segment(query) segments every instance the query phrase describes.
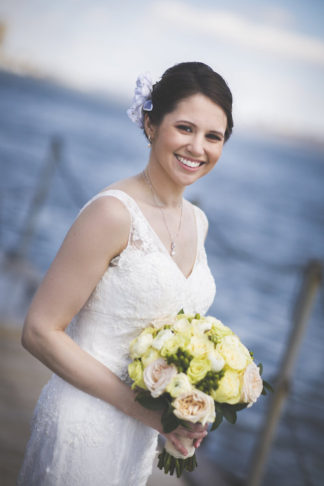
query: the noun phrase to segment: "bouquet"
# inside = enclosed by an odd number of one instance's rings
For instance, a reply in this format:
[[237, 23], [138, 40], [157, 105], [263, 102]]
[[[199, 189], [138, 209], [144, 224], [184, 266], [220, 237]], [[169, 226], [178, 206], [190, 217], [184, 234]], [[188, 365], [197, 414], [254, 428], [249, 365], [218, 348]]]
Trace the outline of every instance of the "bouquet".
[[[129, 377], [135, 382], [131, 385], [136, 392], [136, 398], [145, 408], [163, 411], [161, 420], [164, 432], [169, 433], [180, 425], [188, 428], [188, 423], [212, 423], [211, 431], [216, 429], [225, 417], [233, 425], [236, 421], [236, 413], [246, 407], [250, 407], [271, 386], [261, 378], [262, 366], [254, 363], [253, 356], [232, 331], [219, 320], [212, 316], [188, 315], [181, 310], [177, 316], [167, 319], [154, 321], [139, 334], [130, 344], [130, 355], [133, 361], [128, 366]], [[188, 452], [185, 457], [175, 449], [171, 442], [167, 440], [164, 448], [159, 457], [158, 467], [171, 475], [176, 471], [177, 477], [181, 476], [183, 470], [192, 471], [197, 465], [195, 450], [192, 439], [182, 438], [182, 442]]]

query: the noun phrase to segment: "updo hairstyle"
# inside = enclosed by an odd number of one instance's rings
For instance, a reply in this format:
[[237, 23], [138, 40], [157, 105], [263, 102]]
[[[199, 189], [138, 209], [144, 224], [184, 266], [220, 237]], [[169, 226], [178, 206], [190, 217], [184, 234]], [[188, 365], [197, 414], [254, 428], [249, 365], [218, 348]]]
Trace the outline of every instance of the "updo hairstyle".
[[152, 111], [146, 112], [154, 126], [159, 126], [165, 115], [171, 112], [175, 109], [178, 102], [195, 94], [201, 93], [207, 97], [225, 111], [227, 119], [227, 126], [224, 137], [224, 141], [228, 140], [232, 132], [233, 125], [232, 110], [232, 95], [230, 90], [224, 79], [209, 66], [201, 62], [184, 62], [175, 65], [165, 71], [161, 79], [153, 87], [151, 96], [153, 107]]

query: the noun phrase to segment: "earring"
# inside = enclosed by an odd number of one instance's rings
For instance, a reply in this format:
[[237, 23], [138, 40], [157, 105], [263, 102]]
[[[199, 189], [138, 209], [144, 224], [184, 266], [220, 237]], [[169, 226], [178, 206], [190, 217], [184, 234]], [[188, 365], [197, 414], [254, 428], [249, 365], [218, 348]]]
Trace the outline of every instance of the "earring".
[[148, 136], [149, 143], [147, 144], [148, 148], [151, 148], [151, 136]]

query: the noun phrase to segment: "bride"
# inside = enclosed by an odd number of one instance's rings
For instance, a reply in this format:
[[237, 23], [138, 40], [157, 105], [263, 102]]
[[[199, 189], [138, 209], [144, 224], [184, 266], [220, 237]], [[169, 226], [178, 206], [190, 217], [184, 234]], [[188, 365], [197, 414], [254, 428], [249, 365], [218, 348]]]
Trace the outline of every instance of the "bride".
[[164, 434], [161, 425], [161, 412], [144, 409], [135, 399], [127, 373], [129, 344], [151, 320], [175, 314], [182, 308], [187, 313], [206, 313], [214, 298], [215, 284], [208, 266], [204, 246], [208, 223], [204, 212], [183, 198], [184, 188], [211, 172], [221, 155], [222, 149], [232, 130], [232, 95], [223, 78], [202, 62], [187, 62], [170, 67], [153, 87], [147, 75], [138, 78], [133, 105], [128, 112], [130, 118], [142, 128], [149, 142], [149, 160], [143, 172], [111, 185], [95, 196], [83, 207], [67, 235], [34, 298], [25, 321], [22, 338], [23, 346], [53, 371], [52, 377], [42, 391], [34, 413], [31, 435], [18, 481], [19, 486], [58, 486], [144, 486], [151, 472], [159, 433], [168, 438], [179, 452], [187, 454], [180, 438], [191, 437], [197, 448], [208, 432], [201, 424], [190, 424], [190, 429], [180, 426], [170, 434]]

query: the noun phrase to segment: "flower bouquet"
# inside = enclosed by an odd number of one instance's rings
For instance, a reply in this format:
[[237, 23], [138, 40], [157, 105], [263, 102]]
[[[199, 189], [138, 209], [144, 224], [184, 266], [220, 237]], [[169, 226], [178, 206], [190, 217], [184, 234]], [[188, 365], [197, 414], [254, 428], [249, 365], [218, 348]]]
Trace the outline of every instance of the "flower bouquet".
[[[271, 390], [271, 386], [261, 378], [262, 365], [255, 366], [253, 355], [241, 342], [231, 329], [212, 316], [188, 315], [181, 311], [173, 318], [154, 321], [139, 334], [130, 344], [130, 355], [133, 361], [128, 366], [129, 377], [134, 381], [132, 388], [136, 390], [136, 398], [146, 409], [163, 410], [161, 421], [165, 433], [169, 433], [181, 425], [188, 428], [188, 423], [212, 424], [211, 430], [216, 429], [225, 417], [233, 425], [236, 421], [236, 413], [246, 407], [250, 407], [266, 389]], [[185, 456], [178, 452], [168, 439], [159, 458], [158, 467], [171, 475], [175, 472], [179, 478], [184, 470], [191, 471], [197, 466], [195, 451], [192, 439], [182, 437], [181, 441], [189, 453]]]

